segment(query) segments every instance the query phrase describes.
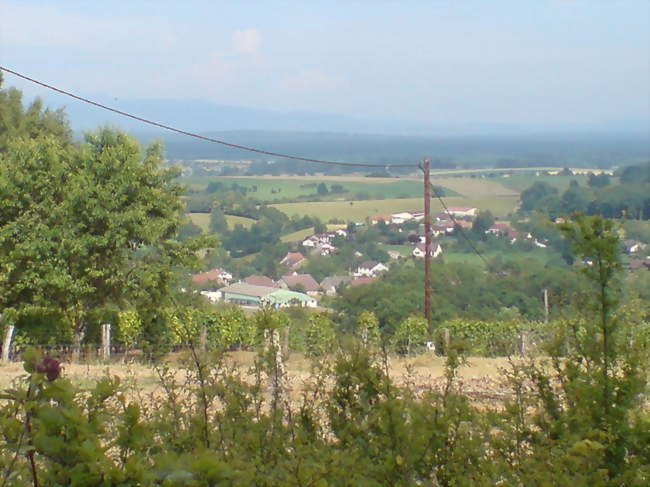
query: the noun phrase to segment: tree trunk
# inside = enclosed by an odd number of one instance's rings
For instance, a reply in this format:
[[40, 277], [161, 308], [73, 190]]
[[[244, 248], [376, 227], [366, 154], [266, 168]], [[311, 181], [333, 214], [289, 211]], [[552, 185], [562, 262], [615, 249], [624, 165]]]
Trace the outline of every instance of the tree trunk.
[[14, 324], [10, 324], [6, 326], [3, 343], [2, 352], [2, 361], [9, 361], [10, 356], [10, 352], [13, 335], [14, 329]]

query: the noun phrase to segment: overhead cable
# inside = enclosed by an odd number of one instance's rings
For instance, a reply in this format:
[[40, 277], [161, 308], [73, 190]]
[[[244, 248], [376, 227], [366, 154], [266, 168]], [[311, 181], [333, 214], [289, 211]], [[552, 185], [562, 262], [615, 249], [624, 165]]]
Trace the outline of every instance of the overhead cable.
[[389, 167], [400, 168], [417, 168], [418, 164], [376, 164], [353, 162], [345, 162], [324, 160], [280, 153], [234, 143], [195, 133], [180, 129], [166, 124], [141, 117], [103, 104], [62, 89], [30, 77], [3, 66], [0, 66], [1, 70], [38, 85], [82, 102], [138, 121], [156, 127], [190, 137], [209, 142], [233, 148], [274, 157], [283, 158], [319, 164], [337, 166], [379, 168], [385, 168]]

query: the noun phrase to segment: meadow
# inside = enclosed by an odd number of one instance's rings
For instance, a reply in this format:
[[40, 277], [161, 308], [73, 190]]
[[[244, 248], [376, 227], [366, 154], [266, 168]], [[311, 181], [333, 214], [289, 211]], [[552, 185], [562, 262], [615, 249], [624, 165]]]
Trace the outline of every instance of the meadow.
[[[210, 182], [222, 182], [227, 188], [234, 184], [247, 188], [250, 196], [265, 202], [276, 202], [317, 197], [322, 200], [357, 199], [362, 195], [367, 199], [394, 198], [406, 198], [421, 195], [423, 190], [421, 180], [414, 178], [372, 178], [361, 176], [267, 176], [265, 177], [215, 177], [209, 178], [188, 177], [183, 179], [184, 183], [194, 189], [204, 190]], [[325, 183], [329, 194], [319, 194], [317, 188], [321, 182]], [[342, 186], [342, 192], [332, 192], [331, 189], [334, 184]], [[457, 195], [456, 191], [445, 187], [447, 196]], [[437, 181], [438, 185], [445, 186]]]
[[[346, 221], [364, 222], [365, 218], [378, 214], [390, 214], [405, 211], [421, 211], [423, 207], [422, 197], [417, 198], [395, 199], [383, 199], [352, 201], [330, 201], [276, 204], [270, 205], [290, 216], [297, 215], [301, 216], [306, 215], [319, 218], [324, 221], [335, 219]], [[447, 206], [468, 207], [476, 207], [480, 210], [490, 210], [497, 218], [504, 218], [515, 209], [519, 196], [464, 197], [447, 197], [443, 199]], [[440, 212], [443, 208], [438, 199], [433, 199], [431, 203], [432, 212]]]
[[[191, 221], [202, 229], [205, 233], [209, 233], [210, 213], [189, 213], [188, 215]], [[229, 229], [233, 229], [236, 224], [240, 224], [246, 228], [248, 228], [254, 224], [256, 220], [240, 216], [230, 215], [226, 215], [226, 218]]]

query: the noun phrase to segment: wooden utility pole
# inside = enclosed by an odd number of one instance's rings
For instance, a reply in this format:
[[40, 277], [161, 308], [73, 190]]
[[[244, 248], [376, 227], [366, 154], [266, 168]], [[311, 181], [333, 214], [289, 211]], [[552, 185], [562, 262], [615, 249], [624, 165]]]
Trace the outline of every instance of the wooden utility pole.
[[431, 271], [432, 252], [431, 211], [431, 193], [430, 170], [430, 158], [425, 158], [422, 165], [424, 176], [424, 219], [425, 241], [425, 257], [424, 255], [425, 271], [424, 306], [425, 316], [430, 332], [432, 333], [432, 319], [431, 300], [432, 294]]

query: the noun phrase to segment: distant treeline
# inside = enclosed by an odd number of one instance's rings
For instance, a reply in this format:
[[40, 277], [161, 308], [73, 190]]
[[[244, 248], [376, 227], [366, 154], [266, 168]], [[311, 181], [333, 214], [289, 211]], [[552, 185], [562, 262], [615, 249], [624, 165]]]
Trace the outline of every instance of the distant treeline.
[[577, 180], [572, 181], [569, 188], [560, 195], [556, 187], [544, 182], [536, 182], [521, 193], [521, 210], [525, 212], [530, 211], [543, 211], [553, 218], [577, 212], [592, 215], [599, 215], [609, 218], [623, 218], [643, 220], [650, 219], [650, 162], [643, 165], [634, 165], [628, 166], [616, 172], [617, 180], [604, 174], [596, 175], [590, 173], [587, 182], [587, 186], [580, 186]]
[[[404, 171], [394, 165], [416, 163], [424, 156], [432, 157], [432, 168], [499, 167], [531, 167], [542, 166], [607, 168], [641, 162], [650, 158], [650, 139], [647, 134], [631, 135], [574, 135], [499, 137], [415, 137], [349, 134], [281, 132], [222, 132], [209, 135], [239, 144], [258, 147], [270, 151], [331, 160], [385, 164], [389, 173], [398, 174]], [[161, 134], [170, 160], [204, 159], [253, 160], [249, 170], [253, 174], [300, 173], [324, 172], [335, 174], [359, 169], [334, 166], [323, 166], [305, 162], [274, 158], [179, 136]]]

